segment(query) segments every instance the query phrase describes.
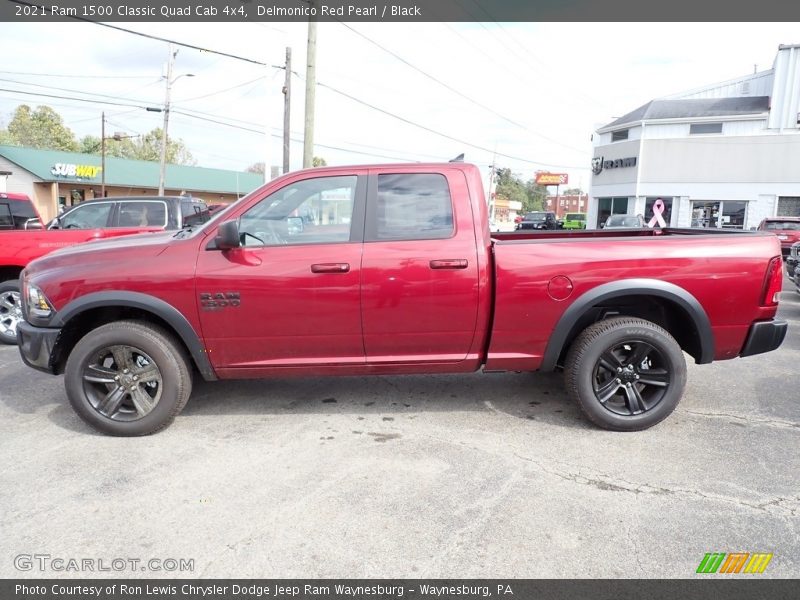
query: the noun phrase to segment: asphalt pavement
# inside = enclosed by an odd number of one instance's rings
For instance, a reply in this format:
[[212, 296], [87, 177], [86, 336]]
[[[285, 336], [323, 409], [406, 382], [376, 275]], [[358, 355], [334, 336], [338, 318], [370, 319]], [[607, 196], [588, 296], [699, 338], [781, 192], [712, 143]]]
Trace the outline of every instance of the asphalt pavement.
[[[779, 315], [791, 322], [787, 339], [777, 352], [701, 366], [690, 364], [686, 394], [675, 413], [653, 429], [635, 433], [611, 433], [593, 427], [566, 398], [559, 374], [478, 374], [463, 376], [346, 377], [198, 383], [189, 404], [170, 428], [154, 436], [129, 439], [98, 435], [74, 415], [63, 392], [63, 380], [24, 367], [15, 347], [0, 346], [0, 577], [189, 577], [606, 578], [691, 577], [707, 552], [773, 552], [773, 557], [762, 577], [800, 577], [800, 296], [786, 280]], [[191, 560], [185, 572], [164, 571], [164, 560]], [[122, 569], [97, 573], [116, 559], [134, 560]]]

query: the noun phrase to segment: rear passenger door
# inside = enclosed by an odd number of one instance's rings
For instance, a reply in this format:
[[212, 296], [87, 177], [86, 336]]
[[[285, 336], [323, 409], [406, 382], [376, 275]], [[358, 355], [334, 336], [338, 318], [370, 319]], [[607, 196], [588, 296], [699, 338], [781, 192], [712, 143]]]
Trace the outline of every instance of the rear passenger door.
[[[478, 298], [479, 289], [476, 241], [466, 182], [462, 171], [418, 172], [408, 169], [395, 172], [370, 171], [362, 268], [362, 318], [367, 364], [442, 362], [457, 362], [465, 359], [472, 344], [477, 324]], [[463, 198], [460, 203], [453, 203], [453, 197]]]

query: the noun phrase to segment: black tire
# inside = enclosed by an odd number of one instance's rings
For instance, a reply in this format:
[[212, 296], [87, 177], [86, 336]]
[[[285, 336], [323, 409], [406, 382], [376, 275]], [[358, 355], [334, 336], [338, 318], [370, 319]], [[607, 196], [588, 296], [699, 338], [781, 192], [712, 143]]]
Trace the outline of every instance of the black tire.
[[17, 345], [17, 326], [23, 319], [20, 289], [18, 280], [9, 280], [0, 283], [0, 343], [11, 345]]
[[67, 395], [73, 408], [84, 421], [103, 433], [119, 436], [138, 436], [152, 434], [168, 426], [185, 406], [191, 393], [192, 383], [188, 360], [183, 348], [173, 336], [158, 326], [138, 321], [119, 321], [98, 327], [85, 335], [74, 347], [67, 360], [65, 372], [65, 386]]
[[655, 425], [671, 414], [678, 404], [685, 388], [687, 373], [683, 352], [673, 337], [661, 327], [649, 321], [630, 317], [614, 317], [593, 324], [585, 329], [573, 342], [568, 352], [565, 365], [565, 381], [568, 394], [575, 399], [588, 419], [602, 428], [615, 431], [639, 431]]

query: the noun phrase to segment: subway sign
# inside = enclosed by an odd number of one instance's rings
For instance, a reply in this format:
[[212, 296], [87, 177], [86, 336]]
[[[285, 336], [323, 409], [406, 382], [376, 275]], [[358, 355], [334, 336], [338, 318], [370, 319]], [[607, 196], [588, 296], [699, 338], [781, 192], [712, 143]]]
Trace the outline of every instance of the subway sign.
[[607, 169], [630, 167], [636, 166], [637, 162], [637, 157], [622, 158], [605, 160], [604, 157], [596, 157], [592, 159], [591, 164], [592, 171], [595, 175], [599, 175], [604, 169], [609, 170]]
[[102, 168], [98, 166], [61, 163], [56, 163], [51, 169], [51, 175], [58, 177], [88, 179], [94, 179], [100, 172]]

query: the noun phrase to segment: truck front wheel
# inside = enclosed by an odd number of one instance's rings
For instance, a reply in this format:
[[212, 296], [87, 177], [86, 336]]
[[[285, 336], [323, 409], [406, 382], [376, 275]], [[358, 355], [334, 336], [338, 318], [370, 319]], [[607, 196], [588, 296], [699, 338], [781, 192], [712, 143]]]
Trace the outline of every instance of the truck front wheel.
[[75, 346], [68, 358], [65, 370], [66, 393], [74, 409], [85, 422], [104, 433], [120, 436], [136, 436], [154, 433], [168, 426], [184, 407], [190, 395], [192, 386], [191, 375], [183, 348], [171, 335], [161, 328], [148, 323], [136, 321], [119, 321], [104, 325], [87, 333]]
[[17, 280], [11, 280], [0, 283], [0, 343], [3, 343], [12, 345], [17, 343], [17, 326], [23, 319], [20, 289], [19, 284]]
[[680, 346], [666, 330], [650, 321], [628, 317], [615, 317], [595, 323], [587, 328], [575, 339], [568, 352], [565, 365], [565, 381], [568, 394], [577, 401], [585, 415], [594, 423], [603, 428], [616, 431], [637, 431], [651, 427], [666, 418], [678, 405], [686, 383], [686, 363]]

